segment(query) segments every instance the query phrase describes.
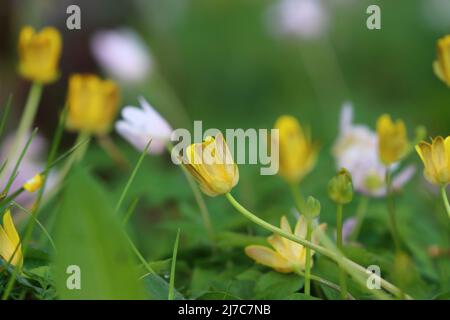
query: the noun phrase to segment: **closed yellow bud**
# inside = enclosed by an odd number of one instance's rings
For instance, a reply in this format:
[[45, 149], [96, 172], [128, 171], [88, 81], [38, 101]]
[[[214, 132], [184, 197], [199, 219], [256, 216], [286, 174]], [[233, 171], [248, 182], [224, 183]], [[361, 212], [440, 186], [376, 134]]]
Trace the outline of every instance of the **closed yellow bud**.
[[279, 174], [287, 181], [291, 183], [299, 182], [302, 178], [312, 170], [316, 162], [318, 152], [318, 148], [316, 144], [312, 142], [309, 132], [304, 130], [296, 119], [291, 116], [284, 115], [278, 118], [274, 127], [279, 130]]
[[421, 142], [416, 146], [416, 150], [420, 157], [424, 165], [424, 175], [429, 182], [438, 185], [446, 185], [450, 183], [450, 136], [444, 139], [444, 138], [439, 136], [433, 139], [431, 144], [425, 142]]
[[69, 80], [68, 99], [68, 105], [67, 128], [73, 131], [80, 131], [92, 134], [103, 134], [108, 132], [117, 113], [119, 102], [119, 90], [116, 84], [110, 80], [102, 80], [95, 75], [87, 74], [76, 74], [71, 76]]
[[378, 145], [380, 160], [386, 165], [390, 165], [398, 161], [405, 155], [408, 145], [407, 134], [405, 125], [402, 120], [398, 120], [394, 123], [389, 115], [385, 114], [378, 119], [376, 128], [377, 130], [378, 141]]
[[40, 174], [38, 174], [31, 179], [26, 182], [23, 186], [23, 188], [27, 191], [31, 193], [35, 192], [41, 188], [43, 184], [44, 180], [42, 175]]
[[335, 203], [340, 204], [346, 204], [352, 201], [353, 195], [353, 187], [351, 174], [345, 169], [343, 167], [330, 181], [328, 185], [328, 192], [329, 196]]
[[193, 176], [199, 184], [202, 191], [209, 196], [215, 196], [225, 194], [229, 192], [236, 185], [239, 180], [239, 171], [237, 166], [233, 159], [227, 144], [222, 135], [218, 134], [215, 138], [211, 137], [207, 137], [203, 143], [199, 143], [193, 144], [187, 147], [184, 157], [184, 164], [187, 169]]
[[448, 35], [438, 40], [437, 45], [437, 60], [434, 61], [433, 66], [434, 71], [437, 77], [449, 86], [450, 86], [450, 35]]
[[52, 27], [43, 28], [40, 32], [36, 32], [31, 26], [26, 26], [22, 28], [19, 36], [18, 49], [20, 61], [19, 64], [19, 72], [24, 78], [41, 83], [49, 83], [55, 81], [59, 75], [58, 67], [61, 54], [62, 44], [62, 39], [58, 30]]
[[13, 222], [10, 211], [8, 209], [3, 216], [3, 225], [4, 226], [0, 225], [0, 257], [6, 262], [10, 262], [12, 265], [21, 267], [23, 263], [23, 259], [21, 245], [19, 236]]

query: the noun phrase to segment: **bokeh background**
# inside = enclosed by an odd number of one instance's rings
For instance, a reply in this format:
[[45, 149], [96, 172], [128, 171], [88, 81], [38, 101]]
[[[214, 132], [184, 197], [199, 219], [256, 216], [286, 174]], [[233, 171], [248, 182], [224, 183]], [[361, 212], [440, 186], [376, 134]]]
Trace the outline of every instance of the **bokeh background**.
[[[450, 32], [450, 0], [329, 0], [317, 1], [320, 5], [310, 10], [312, 20], [304, 32], [282, 33], [276, 13], [280, 1], [178, 0], [90, 1], [44, 0], [2, 0], [0, 16], [0, 101], [4, 101], [13, 92], [13, 115], [8, 128], [13, 132], [27, 95], [29, 84], [18, 76], [16, 44], [20, 28], [27, 23], [38, 28], [48, 25], [56, 26], [63, 34], [64, 41], [60, 80], [45, 88], [36, 124], [49, 140], [57, 125], [59, 111], [65, 102], [68, 75], [75, 72], [91, 72], [107, 76], [93, 55], [91, 44], [95, 32], [127, 27], [136, 32], [148, 48], [152, 63], [147, 79], [137, 84], [121, 82], [122, 105], [138, 105], [138, 95], [144, 95], [173, 126], [192, 128], [192, 120], [202, 120], [204, 128], [271, 128], [279, 114], [292, 114], [311, 128], [314, 139], [320, 142], [321, 150], [318, 165], [302, 184], [303, 194], [316, 196], [322, 203], [321, 219], [334, 228], [335, 222], [334, 206], [326, 195], [326, 184], [337, 168], [330, 150], [337, 137], [339, 113], [344, 101], [351, 101], [355, 109], [355, 121], [374, 128], [377, 117], [386, 112], [405, 120], [412, 139], [417, 125], [425, 125], [428, 136], [449, 135], [450, 115], [450, 90], [433, 75], [431, 66], [436, 54], [436, 40]], [[209, 251], [201, 249], [207, 240], [195, 202], [180, 170], [173, 165], [168, 154], [147, 158], [130, 191], [130, 198], [139, 197], [139, 204], [131, 222], [134, 237], [149, 259], [158, 260], [170, 256], [177, 228], [182, 230], [181, 260], [192, 271], [189, 248], [196, 248], [200, 263]], [[437, 200], [436, 191], [423, 181], [419, 160], [413, 153], [405, 162], [418, 164], [419, 171], [397, 199], [401, 231], [414, 254], [414, 262], [426, 279], [437, 279], [448, 271], [436, 271], [425, 249], [431, 245], [446, 245], [446, 220]], [[259, 176], [259, 166], [242, 165], [240, 181], [234, 192], [243, 203], [264, 218], [277, 224], [280, 215], [292, 213], [293, 202], [287, 185], [277, 176]], [[117, 168], [105, 152], [93, 143], [84, 162], [101, 179], [112, 200], [118, 197], [130, 173]], [[387, 226], [387, 218], [384, 200], [372, 200], [360, 239], [375, 252], [382, 253], [392, 246]], [[209, 199], [207, 201], [217, 233], [224, 232], [221, 246], [233, 248], [233, 240], [224, 231], [243, 230], [249, 233], [266, 234], [249, 226], [223, 198]], [[368, 30], [366, 26], [366, 9], [371, 3], [381, 6], [382, 30]], [[81, 7], [81, 30], [67, 30], [66, 25], [66, 9], [72, 3]], [[140, 154], [113, 132], [113, 138], [132, 164]], [[351, 217], [358, 202], [357, 196], [345, 213]], [[67, 133], [62, 144], [70, 146], [75, 137]], [[249, 266], [253, 262], [241, 257]], [[234, 254], [244, 256], [239, 249]]]

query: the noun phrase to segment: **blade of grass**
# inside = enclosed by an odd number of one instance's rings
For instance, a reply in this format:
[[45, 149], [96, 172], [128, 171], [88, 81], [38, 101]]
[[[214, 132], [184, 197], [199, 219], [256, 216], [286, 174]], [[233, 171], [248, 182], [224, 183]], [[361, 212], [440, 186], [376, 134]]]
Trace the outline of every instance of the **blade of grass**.
[[131, 216], [135, 210], [136, 207], [139, 200], [138, 196], [137, 198], [136, 196], [133, 201], [129, 207], [126, 214], [123, 219], [122, 221], [122, 225], [125, 226], [128, 222]]
[[171, 264], [171, 271], [170, 276], [169, 289], [168, 300], [173, 300], [174, 298], [175, 275], [176, 266], [176, 262], [178, 249], [180, 232], [180, 229], [178, 229], [176, 238], [173, 250], [173, 252]]
[[142, 162], [148, 151], [152, 140], [150, 139], [147, 144], [140, 156], [123, 190], [118, 202], [115, 207], [114, 214], [117, 214], [133, 181], [142, 163]]
[[12, 94], [10, 94], [6, 103], [4, 111], [3, 110], [0, 122], [0, 137], [2, 136], [6, 127], [7, 119], [8, 119], [11, 108], [12, 102]]

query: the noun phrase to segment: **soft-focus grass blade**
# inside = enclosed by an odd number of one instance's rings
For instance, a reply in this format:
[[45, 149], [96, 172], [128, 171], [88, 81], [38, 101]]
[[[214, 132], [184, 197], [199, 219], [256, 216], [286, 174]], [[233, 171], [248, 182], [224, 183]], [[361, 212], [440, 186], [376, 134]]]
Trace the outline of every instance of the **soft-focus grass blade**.
[[114, 212], [116, 215], [119, 210], [124, 199], [140, 167], [145, 156], [146, 156], [149, 149], [151, 143], [151, 139], [150, 139], [141, 154], [127, 182], [117, 204], [116, 205]]
[[[55, 241], [58, 253], [55, 257], [55, 282], [60, 298], [65, 299], [141, 299], [145, 297], [142, 285], [139, 281], [134, 262], [125, 237], [117, 217], [113, 213], [113, 208], [109, 199], [97, 181], [81, 168], [75, 167], [63, 194], [61, 209], [57, 217]], [[70, 275], [65, 272], [70, 265], [77, 265], [81, 271], [81, 290], [69, 290], [65, 284]]]
[[9, 96], [3, 112], [2, 111], [0, 122], [0, 138], [1, 138], [5, 130], [7, 121], [8, 119], [11, 108], [12, 102], [12, 94], [9, 95]]
[[125, 215], [122, 221], [122, 225], [125, 226], [126, 226], [130, 218], [135, 210], [136, 207], [139, 200], [138, 196], [137, 198], [136, 196], [133, 201], [129, 207], [126, 214]]
[[178, 229], [176, 238], [173, 250], [172, 260], [170, 278], [169, 287], [168, 300], [173, 300], [174, 298], [175, 275], [176, 267], [176, 263], [178, 247], [179, 243], [180, 229]]

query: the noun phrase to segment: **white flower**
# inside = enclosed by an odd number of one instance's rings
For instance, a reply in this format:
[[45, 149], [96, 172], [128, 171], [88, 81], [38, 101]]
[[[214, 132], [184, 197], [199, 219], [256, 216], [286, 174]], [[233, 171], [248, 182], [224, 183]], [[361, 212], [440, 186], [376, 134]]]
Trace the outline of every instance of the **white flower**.
[[153, 60], [148, 49], [140, 37], [132, 29], [119, 29], [108, 31], [100, 31], [94, 34], [91, 40], [91, 50], [98, 63], [112, 77], [124, 83], [128, 82], [137, 83], [144, 81], [152, 70], [153, 66]]
[[271, 8], [269, 17], [271, 26], [275, 33], [283, 35], [293, 35], [308, 39], [320, 36], [325, 30], [328, 23], [328, 15], [321, 1], [319, 0], [280, 0]]
[[141, 96], [139, 100], [141, 107], [127, 106], [122, 110], [122, 114], [123, 120], [116, 121], [116, 131], [125, 139], [140, 151], [144, 150], [149, 140], [152, 139], [152, 141], [149, 149], [149, 153], [154, 154], [158, 154], [163, 152], [166, 146], [166, 144], [170, 139], [172, 129], [166, 120]]
[[[341, 111], [340, 128], [340, 134], [333, 148], [333, 154], [336, 160], [337, 168], [346, 168], [352, 175], [354, 188], [359, 192], [375, 197], [380, 197], [385, 196], [386, 192], [385, 177], [385, 167], [380, 160], [378, 156], [378, 143], [376, 133], [366, 126], [362, 125], [355, 125], [352, 123], [353, 113], [353, 108], [351, 104], [345, 103]], [[405, 183], [411, 179], [416, 170], [414, 166], [408, 166], [396, 175], [391, 182], [394, 190], [400, 189]], [[398, 164], [392, 165], [392, 170], [398, 169]]]

